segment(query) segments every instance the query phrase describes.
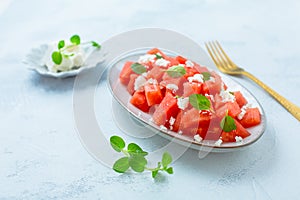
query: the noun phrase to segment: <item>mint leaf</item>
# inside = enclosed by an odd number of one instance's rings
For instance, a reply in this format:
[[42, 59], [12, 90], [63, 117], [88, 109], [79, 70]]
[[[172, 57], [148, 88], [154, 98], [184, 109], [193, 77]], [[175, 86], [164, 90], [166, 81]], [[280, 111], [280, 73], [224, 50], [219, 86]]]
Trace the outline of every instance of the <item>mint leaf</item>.
[[122, 173], [126, 172], [129, 168], [129, 158], [127, 157], [123, 157], [121, 158], [114, 163], [113, 167], [114, 171], [119, 172], [117, 173]]
[[80, 39], [79, 35], [73, 35], [70, 39], [71, 43], [76, 44], [74, 45], [79, 45], [80, 43]]
[[58, 49], [60, 49], [64, 47], [65, 46], [65, 42], [66, 41], [62, 40], [60, 41], [59, 41], [58, 45]]
[[203, 80], [206, 81], [210, 80], [211, 74], [210, 72], [203, 72], [201, 73], [203, 77]]
[[157, 176], [158, 172], [158, 170], [154, 170], [153, 172], [152, 170], [152, 178], [155, 178]]
[[52, 54], [52, 60], [55, 64], [60, 65], [62, 62], [62, 58], [63, 60], [62, 55], [60, 52], [56, 51], [55, 50]]
[[172, 162], [172, 158], [170, 154], [167, 152], [165, 152], [162, 157], [162, 162], [161, 163], [164, 168], [165, 168]]
[[143, 172], [145, 169], [145, 165], [147, 164], [147, 160], [142, 156], [140, 156], [136, 155], [138, 156], [131, 156], [129, 159], [129, 166], [136, 172]]
[[127, 148], [128, 153], [132, 155], [139, 155], [144, 156], [148, 155], [148, 153], [144, 151], [143, 151], [141, 147], [134, 143], [130, 143]]
[[124, 150], [125, 144], [125, 143], [123, 139], [121, 137], [117, 136], [112, 136], [110, 139], [110, 143], [113, 149], [117, 151], [117, 152], [121, 152], [122, 150], [123, 148]]
[[131, 66], [131, 68], [134, 72], [138, 74], [142, 74], [146, 72], [147, 71], [146, 67], [138, 63], [133, 63]]
[[223, 117], [220, 123], [220, 127], [221, 127], [223, 131], [228, 132], [233, 131], [231, 130], [236, 130], [236, 125], [234, 120], [231, 116], [227, 115]]
[[159, 59], [163, 58], [160, 54], [156, 53], [158, 54], [155, 54], [156, 58]]
[[168, 174], [173, 174], [173, 169], [174, 168], [170, 167], [165, 170]]
[[192, 106], [198, 110], [209, 110], [211, 105], [210, 106], [210, 102], [206, 96], [199, 94], [193, 94], [189, 96], [189, 101]]
[[186, 74], [186, 71], [184, 67], [182, 66], [176, 65], [178, 66], [173, 66], [167, 69], [166, 71], [168, 75], [174, 78], [177, 78], [182, 76]]
[[101, 45], [94, 41], [91, 41], [92, 46], [93, 46], [99, 49], [101, 48]]

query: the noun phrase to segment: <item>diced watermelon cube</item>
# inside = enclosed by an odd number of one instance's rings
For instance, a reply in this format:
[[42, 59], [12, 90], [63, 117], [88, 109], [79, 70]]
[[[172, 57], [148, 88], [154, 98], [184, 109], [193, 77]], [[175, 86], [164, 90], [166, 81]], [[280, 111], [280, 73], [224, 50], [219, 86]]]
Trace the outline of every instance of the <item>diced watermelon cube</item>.
[[235, 137], [238, 136], [243, 137], [241, 138], [245, 138], [251, 135], [250, 134], [237, 120], [235, 120], [236, 128], [236, 129], [229, 132], [227, 132], [223, 131], [221, 137], [222, 137], [222, 141], [225, 142], [236, 142], [236, 141]]
[[135, 91], [134, 88], [134, 86], [136, 78], [140, 75], [135, 74], [131, 74], [130, 76], [130, 80], [127, 86], [127, 90], [132, 96]]
[[121, 83], [125, 85], [127, 85], [129, 83], [130, 79], [130, 75], [134, 73], [132, 69], [131, 68], [131, 64], [132, 66], [133, 62], [129, 61], [125, 63], [120, 73], [119, 78]]
[[161, 81], [164, 74], [164, 70], [161, 68], [156, 66], [154, 67], [149, 71], [148, 70], [147, 77], [149, 79], [151, 78], [157, 80], [159, 82]]
[[179, 110], [178, 106], [177, 105], [177, 100], [172, 94], [168, 93], [166, 93], [166, 95], [161, 102], [153, 114], [152, 118], [156, 125], [165, 125], [170, 118], [171, 116], [175, 118]]
[[238, 117], [236, 116], [241, 113], [241, 109], [240, 108], [236, 101], [232, 102], [226, 102], [223, 106], [219, 107], [216, 111], [217, 116], [219, 117], [223, 117], [225, 116], [227, 111], [228, 111], [228, 115], [234, 118]]
[[163, 98], [161, 90], [159, 85], [157, 84], [147, 84], [144, 86], [146, 99], [147, 100], [148, 106], [153, 106], [151, 105], [159, 104], [162, 100]]
[[152, 48], [154, 49], [150, 49], [147, 53], [148, 54], [158, 54], [158, 53], [164, 58], [168, 57], [162, 52], [162, 51], [157, 48]]
[[144, 92], [142, 92], [136, 91], [133, 95], [130, 101], [130, 103], [141, 110], [145, 112], [148, 112], [150, 107], [148, 106], [146, 98]]
[[181, 64], [186, 64], [184, 63], [188, 60], [187, 59], [181, 56], [177, 56], [175, 59]]
[[235, 93], [234, 91], [234, 94], [236, 101], [240, 107], [241, 108], [248, 103], [246, 99], [244, 97], [240, 91], [236, 91]]
[[190, 82], [187, 82], [183, 83], [183, 97], [187, 97], [191, 95], [192, 94], [200, 94], [202, 90], [202, 85], [203, 85], [202, 83]]
[[241, 124], [246, 128], [258, 125], [259, 123], [260, 125], [261, 119], [260, 113], [258, 108], [248, 108], [246, 111], [245, 115], [243, 117], [240, 121]]

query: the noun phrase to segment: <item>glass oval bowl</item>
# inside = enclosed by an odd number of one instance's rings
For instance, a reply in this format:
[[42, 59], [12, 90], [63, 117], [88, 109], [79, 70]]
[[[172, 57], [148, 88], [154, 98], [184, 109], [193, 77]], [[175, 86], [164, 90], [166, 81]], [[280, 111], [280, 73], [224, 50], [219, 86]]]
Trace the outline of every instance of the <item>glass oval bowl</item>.
[[[140, 56], [145, 54], [151, 47], [143, 47], [145, 48], [140, 48], [129, 51], [119, 56], [112, 61], [108, 67], [109, 68], [108, 77], [108, 85], [113, 96], [121, 106], [125, 108], [128, 112], [131, 115], [137, 120], [163, 137], [176, 142], [180, 144], [197, 150], [217, 152], [225, 152], [243, 149], [257, 141], [263, 134], [265, 130], [266, 126], [266, 120], [264, 111], [262, 107], [258, 101], [251, 92], [250, 92], [240, 84], [232, 79], [225, 75], [219, 74], [230, 90], [235, 91], [241, 91], [250, 104], [254, 107], [258, 107], [261, 113], [261, 123], [258, 125], [247, 129], [251, 135], [245, 138], [244, 138], [242, 142], [227, 142], [223, 143], [219, 146], [214, 145], [216, 141], [207, 140], [203, 140], [200, 142], [196, 142], [193, 138], [183, 135], [177, 133], [170, 130], [166, 130], [162, 129], [151, 120], [152, 116], [148, 113], [143, 112], [137, 108], [133, 106], [130, 102], [131, 95], [127, 91], [125, 86], [120, 83], [119, 79], [119, 75], [126, 61], [137, 61]], [[173, 56], [180, 55], [170, 50], [159, 48], [168, 55]], [[209, 68], [209, 66], [208, 69], [213, 70]]]

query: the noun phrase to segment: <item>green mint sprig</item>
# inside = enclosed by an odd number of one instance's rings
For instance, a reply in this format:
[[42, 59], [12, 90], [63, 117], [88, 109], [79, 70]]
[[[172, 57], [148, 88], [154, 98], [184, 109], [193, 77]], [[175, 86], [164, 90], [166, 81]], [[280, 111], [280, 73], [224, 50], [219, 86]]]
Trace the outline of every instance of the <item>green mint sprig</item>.
[[203, 77], [203, 80], [206, 81], [210, 80], [211, 74], [210, 72], [203, 72], [201, 73]]
[[226, 114], [222, 119], [220, 123], [220, 125], [221, 129], [225, 132], [231, 132], [232, 130], [236, 130], [237, 127], [236, 126], [235, 120], [230, 116], [228, 115], [228, 111], [227, 109]]
[[54, 63], [58, 65], [62, 63], [62, 62], [63, 57], [70, 57], [74, 55], [73, 53], [69, 54], [65, 52], [68, 49], [72, 48], [76, 46], [88, 44], [90, 44], [97, 49], [100, 49], [101, 47], [101, 45], [94, 41], [84, 42], [86, 43], [81, 43], [81, 40], [79, 35], [72, 35], [70, 39], [71, 44], [69, 45], [65, 45], [65, 41], [63, 40], [61, 40], [59, 41], [57, 46], [58, 50], [53, 52], [51, 56]]
[[210, 110], [211, 104], [207, 97], [203, 95], [199, 94], [193, 94], [189, 96], [189, 101], [192, 106], [198, 110]]
[[146, 167], [146, 166], [148, 162], [146, 158], [145, 158], [148, 154], [148, 152], [144, 151], [141, 147], [134, 143], [131, 143], [127, 145], [127, 149], [125, 148], [126, 146], [125, 142], [121, 137], [117, 136], [112, 136], [110, 139], [110, 143], [112, 147], [115, 151], [120, 152], [124, 154], [124, 157], [121, 158], [116, 161], [113, 166], [113, 170], [119, 173], [125, 173], [130, 168], [134, 171], [140, 173], [145, 171], [146, 170], [151, 171], [152, 175], [154, 179], [157, 175], [159, 171], [163, 171], [169, 174], [173, 174], [173, 168], [168, 166], [172, 163], [172, 158], [170, 154], [166, 152], [163, 154], [161, 162], [158, 162], [157, 167], [155, 168], [150, 168]]
[[158, 162], [157, 166], [158, 167], [151, 169], [146, 168], [152, 172], [152, 176], [154, 179], [157, 175], [159, 171], [164, 171], [168, 173], [169, 174], [173, 174], [174, 172], [173, 173], [173, 168], [168, 166], [170, 165], [168, 164], [171, 164], [172, 160], [172, 159], [171, 155], [167, 152], [165, 152], [162, 157], [162, 158], [161, 162]]
[[179, 65], [175, 65], [177, 66], [173, 66], [167, 69], [166, 72], [168, 75], [174, 78], [178, 78], [186, 74], [186, 71], [184, 67]]
[[145, 66], [139, 63], [134, 63], [131, 65], [131, 69], [137, 74], [142, 74], [146, 72], [147, 70]]

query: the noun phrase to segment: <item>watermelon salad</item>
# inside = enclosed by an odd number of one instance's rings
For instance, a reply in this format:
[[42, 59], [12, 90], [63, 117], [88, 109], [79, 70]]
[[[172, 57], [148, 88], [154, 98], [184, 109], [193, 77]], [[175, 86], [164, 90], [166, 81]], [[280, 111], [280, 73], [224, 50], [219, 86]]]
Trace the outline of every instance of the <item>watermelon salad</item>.
[[126, 61], [119, 75], [119, 81], [126, 87], [128, 92], [131, 96], [130, 103], [141, 111], [151, 115], [151, 121], [165, 131], [172, 131], [185, 136], [190, 137], [196, 142], [208, 140], [215, 141], [215, 145], [219, 147], [222, 143], [231, 142], [243, 142], [243, 139], [250, 135], [248, 128], [261, 124], [261, 114], [259, 109], [250, 105], [241, 91], [233, 91], [226, 86], [219, 74], [201, 65], [181, 56], [172, 57], [165, 54], [157, 48], [153, 48], [140, 57], [137, 61]]

